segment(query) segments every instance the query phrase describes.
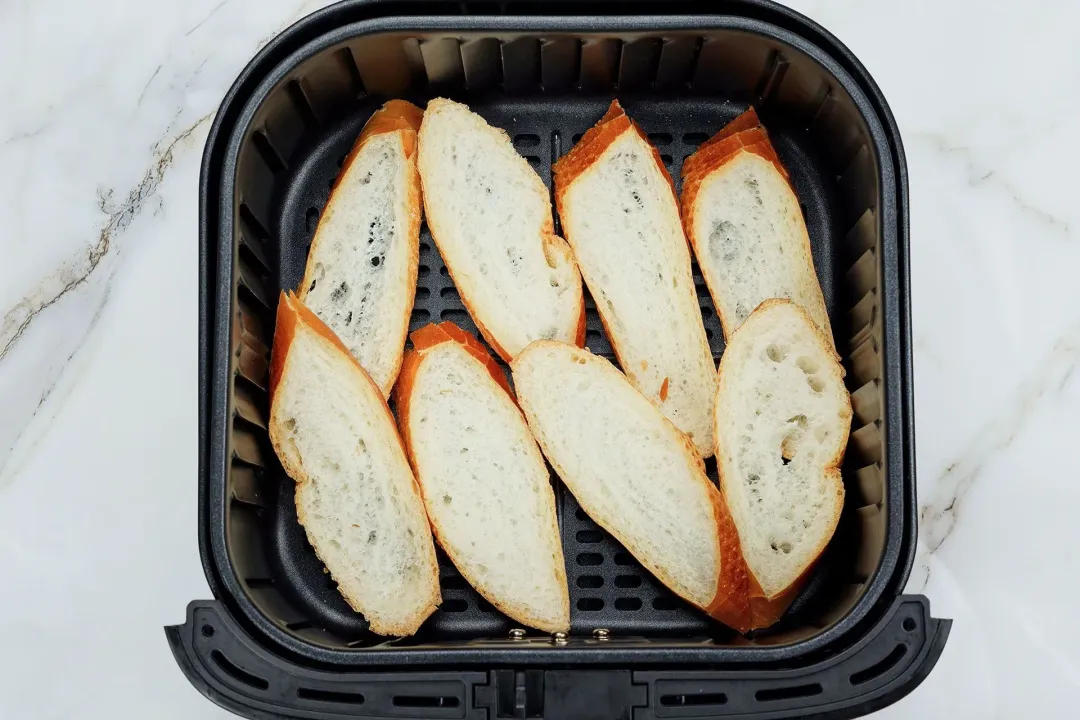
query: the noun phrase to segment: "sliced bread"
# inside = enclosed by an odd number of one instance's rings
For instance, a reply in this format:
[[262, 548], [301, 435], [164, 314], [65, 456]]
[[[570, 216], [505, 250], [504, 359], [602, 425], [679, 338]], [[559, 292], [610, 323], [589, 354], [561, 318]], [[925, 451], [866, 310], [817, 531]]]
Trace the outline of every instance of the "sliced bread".
[[508, 361], [535, 339], [553, 339], [582, 345], [586, 328], [580, 275], [566, 242], [555, 234], [548, 189], [526, 160], [516, 152], [504, 130], [494, 128], [464, 105], [443, 98], [429, 101], [419, 136], [419, 166], [428, 226], [461, 298], [481, 333], [504, 360]]
[[629, 120], [616, 99], [602, 119], [555, 166], [556, 203], [563, 228], [626, 377], [690, 438], [704, 458], [712, 453], [712, 403], [715, 392], [715, 367], [703, 323], [691, 269], [691, 259], [672, 182], [657, 152], [640, 129]]
[[803, 307], [833, 345], [831, 326], [811, 254], [810, 242], [799, 201], [762, 125], [752, 107], [709, 140], [684, 162], [682, 205], [686, 228], [727, 338], [738, 328], [761, 302], [770, 298], [789, 298]]
[[843, 381], [844, 371], [829, 341], [802, 308], [788, 300], [772, 299], [761, 304], [730, 338], [720, 364], [716, 416], [716, 452], [721, 488], [738, 532], [748, 572], [753, 628], [765, 627], [774, 623], [788, 606], [837, 527], [845, 495], [839, 467], [847, 444], [852, 414], [849, 394]]
[[351, 607], [365, 616], [373, 633], [402, 636], [414, 633], [440, 602], [437, 565], [431, 532], [420, 495], [392, 417], [381, 392], [337, 336], [294, 296], [282, 294], [279, 302], [271, 363], [271, 405], [269, 432], [272, 445], [286, 472], [296, 481], [295, 501], [299, 520], [315, 550]]
[[416, 165], [417, 135], [424, 111], [407, 102], [393, 99], [372, 115], [346, 158], [316, 228], [298, 298], [337, 335], [378, 386], [384, 397], [388, 397], [399, 371], [414, 298], [418, 267], [421, 191]]
[[736, 531], [719, 491], [706, 477], [702, 461], [687, 438], [609, 362], [584, 350], [562, 343], [539, 341], [529, 346], [512, 362], [513, 376], [519, 402], [544, 454], [587, 514], [625, 546], [629, 552], [673, 592], [740, 632], [748, 628], [747, 579]]
[[402, 436], [418, 479], [436, 538], [466, 580], [498, 609], [519, 623], [549, 632], [569, 631], [569, 599], [564, 560], [557, 522], [554, 495], [542, 455], [510, 393], [505, 374], [476, 338], [448, 322], [419, 329], [410, 335], [414, 346], [406, 355], [395, 396]]

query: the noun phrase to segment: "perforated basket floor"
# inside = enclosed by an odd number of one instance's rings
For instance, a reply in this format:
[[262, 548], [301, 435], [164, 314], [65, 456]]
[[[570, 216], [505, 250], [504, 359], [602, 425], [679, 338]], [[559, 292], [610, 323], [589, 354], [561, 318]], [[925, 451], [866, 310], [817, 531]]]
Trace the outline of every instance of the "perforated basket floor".
[[[553, 476], [571, 596], [572, 633], [588, 633], [600, 627], [622, 634], [726, 637], [731, 633], [668, 592], [618, 544], [588, 518], [558, 480]], [[346, 119], [322, 134], [290, 168], [272, 228], [248, 228], [252, 233], [278, 238], [277, 256], [266, 263], [280, 268], [276, 284], [283, 288], [295, 287], [300, 281], [315, 227], [339, 168], [366, 118], [378, 105], [377, 100], [364, 100]], [[277, 482], [277, 501], [270, 506], [271, 557], [277, 589], [306, 611], [306, 616], [288, 625], [294, 632], [316, 627], [351, 639], [349, 646], [360, 647], [385, 641], [365, 633], [366, 622], [348, 608], [296, 522], [292, 481], [277, 467], [266, 471]], [[551, 100], [496, 98], [471, 105], [493, 125], [506, 129], [516, 146], [550, 187], [552, 164], [603, 114], [610, 96]], [[834, 182], [798, 131], [780, 127], [769, 127], [779, 154], [791, 173], [806, 216], [815, 261], [829, 308], [842, 304], [834, 291], [839, 261], [833, 250], [839, 247], [831, 189]], [[678, 185], [681, 164], [700, 142], [746, 107], [719, 99], [660, 100], [629, 97], [621, 98], [628, 112], [648, 133]], [[466, 584], [452, 565], [440, 554], [443, 604], [414, 639], [395, 641], [395, 645], [504, 635], [512, 624]], [[410, 326], [413, 330], [428, 323], [448, 319], [475, 333], [476, 328], [464, 307], [425, 225], [421, 231], [418, 287]], [[707, 334], [716, 360], [723, 352], [722, 331], [699, 269], [694, 265], [694, 277]], [[594, 352], [615, 360], [591, 298], [587, 298], [587, 346]], [[823, 582], [811, 582], [791, 612], [795, 615], [808, 606]], [[833, 563], [824, 561], [816, 574], [826, 576]], [[241, 219], [249, 225], [259, 223], [241, 208]], [[707, 468], [715, 481], [715, 464], [710, 461]], [[271, 166], [282, 161], [272, 156], [265, 159]], [[257, 144], [265, 155], [274, 150]]]

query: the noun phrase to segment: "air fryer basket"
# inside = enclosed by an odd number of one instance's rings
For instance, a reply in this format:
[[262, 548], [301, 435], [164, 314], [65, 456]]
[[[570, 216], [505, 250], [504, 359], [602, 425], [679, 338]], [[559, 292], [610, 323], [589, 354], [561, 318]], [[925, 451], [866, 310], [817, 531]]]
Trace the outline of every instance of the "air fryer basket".
[[[862, 697], [863, 710], [915, 685], [933, 665], [948, 633], [948, 621], [933, 620], [923, 599], [898, 597], [912, 560], [915, 524], [911, 385], [907, 319], [906, 178], [899, 138], [877, 89], [846, 50], [804, 18], [763, 2], [728, 3], [726, 16], [486, 16], [500, 7], [480, 4], [470, 16], [437, 15], [448, 6], [354, 2], [331, 7], [294, 26], [256, 57], [227, 97], [208, 141], [203, 170], [200, 338], [200, 523], [203, 560], [217, 603], [192, 603], [187, 625], [168, 630], [179, 661], [203, 692], [239, 712], [340, 712], [398, 717], [567, 717], [598, 707], [594, 696], [621, 697], [637, 717], [801, 711]], [[443, 604], [415, 637], [395, 640], [375, 636], [341, 598], [296, 521], [291, 482], [267, 442], [267, 372], [278, 290], [298, 284], [316, 223], [345, 154], [368, 116], [390, 96], [422, 102], [439, 95], [461, 99], [509, 136], [549, 186], [552, 164], [596, 121], [616, 94], [658, 147], [677, 184], [681, 163], [700, 143], [753, 102], [796, 185], [856, 413], [843, 473], [848, 496], [840, 527], [809, 584], [777, 627], [743, 639], [672, 596], [587, 517], [554, 478], [571, 597], [571, 638], [558, 642], [531, 632], [523, 640], [507, 635], [512, 625], [466, 584], [448, 561], [440, 555]], [[421, 235], [419, 280], [411, 327], [446, 319], [475, 331], [425, 226]], [[714, 354], [724, 351], [720, 327], [699, 271], [694, 267], [701, 308]], [[586, 345], [604, 356], [613, 356], [590, 300]], [[365, 669], [407, 666], [413, 674], [365, 675]], [[774, 668], [780, 664], [806, 681], [793, 684]], [[846, 677], [842, 688], [820, 678]]]

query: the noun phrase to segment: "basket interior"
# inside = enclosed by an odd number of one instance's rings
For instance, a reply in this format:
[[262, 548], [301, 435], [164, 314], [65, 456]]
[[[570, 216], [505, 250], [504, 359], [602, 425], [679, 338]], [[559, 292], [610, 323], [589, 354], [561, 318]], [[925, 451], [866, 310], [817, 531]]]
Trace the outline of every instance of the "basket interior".
[[[244, 135], [238, 158], [233, 211], [231, 425], [224, 512], [227, 551], [232, 569], [251, 602], [271, 621], [309, 643], [390, 652], [399, 647], [450, 646], [505, 639], [512, 623], [472, 590], [440, 552], [443, 604], [414, 638], [391, 640], [370, 633], [363, 618], [349, 609], [295, 519], [292, 482], [275, 459], [266, 431], [268, 367], [278, 289], [297, 287], [318, 217], [343, 160], [367, 117], [388, 97], [404, 97], [420, 103], [443, 94], [466, 102], [495, 126], [502, 127], [550, 188], [552, 165], [601, 115], [616, 94], [659, 150], [677, 186], [684, 157], [754, 101], [792, 178], [806, 218], [815, 262], [852, 394], [855, 417], [843, 474], [848, 496], [838, 532], [802, 593], [777, 627], [753, 636], [751, 644], [788, 643], [814, 635], [850, 611], [880, 562], [888, 529], [883, 484], [885, 397], [882, 391], [877, 289], [880, 285], [879, 171], [866, 125], [848, 94], [823, 67], [796, 49], [762, 35], [731, 29], [626, 36], [389, 32], [356, 35], [303, 61], [265, 97]], [[588, 635], [597, 628], [640, 643], [732, 643], [737, 636], [671, 595], [618, 544], [588, 518], [553, 475], [571, 599], [572, 635]], [[410, 329], [447, 319], [476, 332], [425, 226], [421, 231], [419, 280]], [[697, 265], [693, 268], [703, 319], [715, 358], [723, 354], [722, 330]], [[587, 347], [614, 360], [591, 299], [587, 299]]]

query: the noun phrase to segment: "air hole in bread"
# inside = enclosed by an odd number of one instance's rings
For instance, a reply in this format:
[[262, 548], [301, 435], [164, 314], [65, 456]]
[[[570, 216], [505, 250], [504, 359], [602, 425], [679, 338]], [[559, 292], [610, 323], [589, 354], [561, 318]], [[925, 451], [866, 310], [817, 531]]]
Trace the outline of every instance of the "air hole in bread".
[[774, 541], [770, 544], [771, 549], [775, 552], [781, 552], [785, 554], [789, 554], [792, 549], [791, 543], [784, 541], [780, 542]]
[[828, 429], [819, 426], [814, 428], [814, 437], [818, 442], [822, 442], [828, 437], [829, 433]]
[[766, 348], [766, 354], [770, 360], [776, 363], [782, 362], [787, 357], [787, 348], [773, 343]]
[[806, 356], [801, 356], [796, 360], [796, 364], [805, 374], [812, 375], [818, 371], [819, 367], [815, 360]]

